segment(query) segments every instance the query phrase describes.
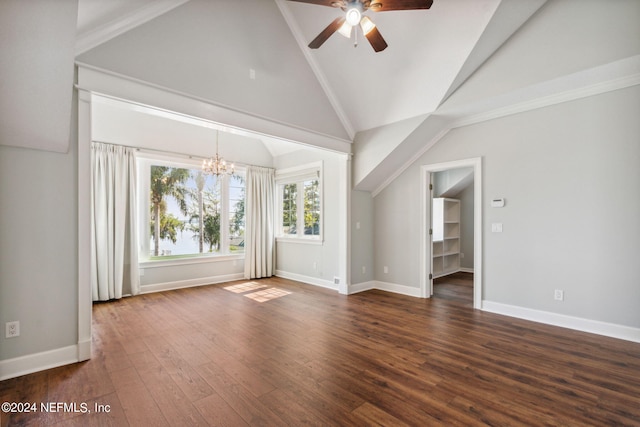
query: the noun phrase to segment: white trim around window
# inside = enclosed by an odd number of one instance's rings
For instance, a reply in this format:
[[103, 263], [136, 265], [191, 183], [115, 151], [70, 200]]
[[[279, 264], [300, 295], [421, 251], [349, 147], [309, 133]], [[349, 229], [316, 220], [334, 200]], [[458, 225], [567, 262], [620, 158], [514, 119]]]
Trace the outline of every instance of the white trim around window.
[[[201, 169], [201, 161], [196, 158], [191, 158], [139, 151], [136, 155], [138, 170], [138, 220], [141, 225], [139, 229], [140, 233], [140, 260], [139, 264], [140, 268], [151, 268], [212, 262], [220, 262], [232, 260], [244, 260], [244, 252], [236, 253], [230, 252], [228, 247], [229, 229], [229, 176], [221, 176], [220, 197], [220, 210], [221, 214], [220, 227], [220, 238], [221, 246], [219, 252], [200, 254], [195, 253], [191, 256], [187, 256], [183, 258], [165, 259], [150, 259], [150, 236], [148, 224], [150, 223], [150, 202], [149, 198], [150, 178], [150, 169], [152, 165], [157, 165], [196, 170]], [[236, 173], [244, 175], [245, 167], [236, 167]]]
[[[323, 245], [324, 224], [323, 199], [323, 162], [319, 161], [284, 169], [278, 169], [276, 172], [276, 179], [278, 203], [276, 222], [276, 241]], [[318, 180], [318, 201], [319, 205], [318, 210], [319, 217], [318, 226], [319, 230], [318, 234], [313, 234], [309, 235], [305, 233], [304, 218], [305, 213], [304, 194], [305, 183], [311, 180]], [[284, 208], [283, 210], [284, 186], [294, 184], [297, 186], [296, 215], [296, 234], [288, 234], [284, 232], [283, 224]]]

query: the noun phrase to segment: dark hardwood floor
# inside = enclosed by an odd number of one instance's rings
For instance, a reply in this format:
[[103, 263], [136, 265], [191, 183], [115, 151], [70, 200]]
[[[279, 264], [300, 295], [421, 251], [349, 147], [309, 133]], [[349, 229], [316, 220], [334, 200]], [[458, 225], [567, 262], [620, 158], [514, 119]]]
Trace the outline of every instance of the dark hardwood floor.
[[445, 299], [449, 301], [453, 304], [468, 308], [473, 308], [473, 274], [471, 273], [460, 272], [434, 279], [434, 297], [440, 299]]
[[[424, 300], [374, 290], [346, 297], [331, 291], [278, 278], [201, 287], [139, 296], [94, 306], [93, 358], [89, 361], [0, 382], [0, 402], [43, 402], [86, 403], [91, 413], [74, 412], [2, 414], [0, 426], [45, 425], [183, 426], [198, 425], [254, 426], [304, 425], [340, 426], [523, 425], [604, 426], [640, 425], [640, 344], [515, 319], [471, 309], [469, 275], [439, 280], [434, 299]], [[109, 412], [95, 412], [95, 404], [103, 405]], [[229, 285], [244, 285], [228, 290]]]

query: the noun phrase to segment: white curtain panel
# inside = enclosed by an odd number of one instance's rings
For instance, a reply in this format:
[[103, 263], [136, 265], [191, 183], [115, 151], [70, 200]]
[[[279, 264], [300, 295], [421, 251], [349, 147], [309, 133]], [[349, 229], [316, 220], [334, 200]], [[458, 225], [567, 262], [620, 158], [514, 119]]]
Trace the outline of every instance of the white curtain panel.
[[276, 196], [275, 179], [275, 170], [268, 168], [249, 166], [246, 173], [246, 211], [245, 250], [245, 270], [244, 274], [246, 279], [268, 277], [273, 276], [275, 260], [275, 244], [274, 227]]
[[133, 149], [101, 143], [92, 143], [92, 251], [91, 280], [93, 301], [103, 301], [122, 298], [123, 294], [138, 294], [140, 286], [139, 281], [136, 216], [136, 163]]

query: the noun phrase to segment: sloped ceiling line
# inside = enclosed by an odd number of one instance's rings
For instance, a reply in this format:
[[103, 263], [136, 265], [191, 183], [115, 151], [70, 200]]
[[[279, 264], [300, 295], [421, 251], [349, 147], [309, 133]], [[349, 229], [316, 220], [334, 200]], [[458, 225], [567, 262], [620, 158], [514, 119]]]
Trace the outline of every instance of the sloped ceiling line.
[[332, 91], [327, 79], [309, 50], [301, 30], [286, 3], [286, 0], [275, 0], [277, 5], [281, 12], [304, 56], [322, 88], [334, 110], [352, 141], [355, 136], [355, 129], [333, 91]]
[[[583, 77], [592, 74], [594, 69], [575, 73], [557, 80], [559, 84], [567, 86], [566, 90], [560, 91], [554, 94], [541, 96], [532, 96], [522, 101], [479, 111], [467, 111], [459, 115], [440, 116], [447, 120], [442, 126], [442, 130], [419, 149], [400, 167], [396, 169], [377, 187], [370, 190], [374, 198], [436, 144], [446, 136], [450, 130], [511, 115], [605, 93], [633, 86], [640, 85], [640, 55], [639, 55], [594, 68], [604, 70], [603, 76], [597, 73], [598, 77], [605, 77], [602, 81], [593, 82]], [[525, 90], [531, 94], [535, 93], [536, 87], [530, 87]]]
[[148, 5], [140, 8], [127, 16], [121, 17], [82, 34], [77, 34], [76, 45], [76, 56], [88, 51], [126, 32], [170, 11], [171, 10], [189, 1], [190, 0], [158, 0]]

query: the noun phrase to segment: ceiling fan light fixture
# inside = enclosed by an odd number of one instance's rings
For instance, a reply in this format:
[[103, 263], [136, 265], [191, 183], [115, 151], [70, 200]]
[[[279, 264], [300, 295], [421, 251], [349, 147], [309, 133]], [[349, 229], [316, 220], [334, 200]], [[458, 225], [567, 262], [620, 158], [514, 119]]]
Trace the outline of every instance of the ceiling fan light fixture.
[[349, 25], [354, 26], [358, 25], [360, 22], [362, 17], [361, 12], [357, 7], [350, 7], [346, 12], [345, 16], [346, 20], [346, 21]]
[[365, 36], [377, 26], [366, 16], [361, 17], [360, 25], [362, 30]]
[[339, 33], [343, 36], [347, 38], [351, 38], [352, 26], [353, 25], [351, 25], [345, 21], [342, 25], [338, 30]]

